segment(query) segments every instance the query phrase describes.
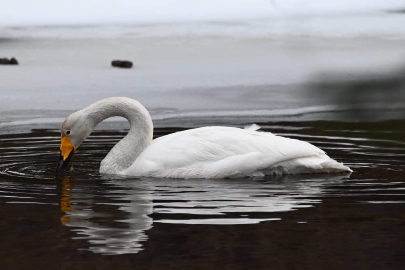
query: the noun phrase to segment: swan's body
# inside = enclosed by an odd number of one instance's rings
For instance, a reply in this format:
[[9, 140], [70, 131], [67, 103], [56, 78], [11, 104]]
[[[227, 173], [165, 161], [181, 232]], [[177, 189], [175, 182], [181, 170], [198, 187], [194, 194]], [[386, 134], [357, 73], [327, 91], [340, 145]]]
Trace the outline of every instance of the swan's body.
[[[274, 135], [267, 132], [258, 132], [254, 126], [247, 129], [228, 127], [207, 127], [192, 129], [171, 134], [152, 140], [153, 126], [149, 113], [139, 102], [128, 98], [108, 98], [95, 103], [82, 110], [75, 113], [68, 117], [62, 126], [62, 153], [64, 148], [63, 143], [67, 136], [74, 150], [78, 147], [99, 122], [109, 117], [116, 116], [122, 116], [128, 119], [131, 125], [129, 133], [113, 148], [101, 163], [100, 173], [150, 177], [185, 178], [218, 178], [252, 176], [262, 176], [268, 174], [325, 173], [340, 172], [351, 172], [350, 168], [330, 158], [320, 149], [306, 142]], [[71, 152], [62, 154], [65, 163]]]

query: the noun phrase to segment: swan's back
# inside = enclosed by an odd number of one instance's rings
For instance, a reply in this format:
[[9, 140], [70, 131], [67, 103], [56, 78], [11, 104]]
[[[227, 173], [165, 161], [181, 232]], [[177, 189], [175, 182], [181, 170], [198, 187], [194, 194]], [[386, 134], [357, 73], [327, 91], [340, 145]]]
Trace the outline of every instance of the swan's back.
[[266, 174], [284, 174], [352, 171], [347, 167], [331, 159], [320, 149], [306, 142], [282, 137], [266, 132], [258, 132], [253, 130], [228, 127], [204, 127], [179, 132], [161, 137], [153, 141], [128, 169], [121, 172], [126, 175], [160, 177], [183, 178], [218, 178], [252, 176], [262, 176]]

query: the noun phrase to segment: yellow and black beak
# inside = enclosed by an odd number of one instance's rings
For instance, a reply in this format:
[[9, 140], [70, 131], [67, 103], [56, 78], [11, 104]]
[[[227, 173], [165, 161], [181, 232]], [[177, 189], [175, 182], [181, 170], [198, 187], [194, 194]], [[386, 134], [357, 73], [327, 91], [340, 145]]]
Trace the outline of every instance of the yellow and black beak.
[[73, 145], [70, 139], [67, 135], [66, 135], [62, 137], [61, 141], [60, 154], [60, 158], [58, 164], [57, 163], [56, 173], [61, 173], [66, 167], [68, 165], [71, 158], [76, 150], [76, 149]]

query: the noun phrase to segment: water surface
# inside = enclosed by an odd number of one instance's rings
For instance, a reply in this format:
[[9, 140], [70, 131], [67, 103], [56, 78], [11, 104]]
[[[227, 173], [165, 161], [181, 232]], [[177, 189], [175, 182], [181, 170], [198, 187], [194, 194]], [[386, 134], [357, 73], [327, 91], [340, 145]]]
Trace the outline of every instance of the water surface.
[[[110, 130], [96, 130], [83, 144], [74, 158], [74, 171], [57, 177], [54, 172], [58, 157], [59, 131], [55, 129], [33, 129], [27, 132], [1, 134], [0, 159], [0, 229], [2, 241], [0, 245], [0, 264], [3, 269], [68, 269], [87, 269], [91, 267], [98, 269], [163, 269], [246, 269], [250, 268], [275, 269], [402, 269], [405, 264], [403, 253], [405, 246], [405, 178], [405, 120], [355, 123], [318, 121], [263, 123], [263, 130], [311, 142], [324, 150], [332, 157], [350, 166], [355, 171], [350, 175], [308, 175], [259, 178], [188, 180], [137, 178], [99, 175], [98, 170], [99, 163], [113, 145], [127, 133], [121, 124], [110, 123]], [[184, 129], [184, 128], [155, 128], [155, 137]]]

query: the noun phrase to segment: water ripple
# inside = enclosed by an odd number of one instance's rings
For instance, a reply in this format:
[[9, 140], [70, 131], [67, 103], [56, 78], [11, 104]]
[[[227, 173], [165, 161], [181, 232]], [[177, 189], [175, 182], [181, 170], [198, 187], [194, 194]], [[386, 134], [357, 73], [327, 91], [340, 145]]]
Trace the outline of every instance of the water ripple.
[[[351, 166], [356, 171], [351, 175], [314, 175], [271, 177], [252, 179], [184, 180], [119, 177], [100, 175], [98, 171], [99, 163], [113, 145], [126, 134], [122, 131], [96, 131], [89, 139], [85, 141], [75, 157], [74, 171], [56, 177], [54, 171], [59, 155], [59, 132], [52, 130], [40, 130], [30, 133], [0, 135], [1, 144], [0, 151], [0, 201], [9, 204], [47, 205], [60, 208], [60, 223], [70, 228], [76, 235], [74, 239], [88, 241], [88, 251], [110, 255], [115, 254], [137, 253], [143, 249], [143, 242], [148, 240], [147, 232], [153, 227], [153, 223], [200, 225], [222, 225], [253, 224], [263, 222], [279, 222], [283, 220], [283, 213], [301, 211], [321, 204], [325, 198], [348, 198], [359, 204], [401, 204], [405, 202], [405, 183], [403, 177], [405, 164], [404, 131], [394, 129], [379, 131], [372, 125], [364, 125], [357, 130], [344, 127], [337, 129], [330, 128], [327, 123], [322, 127], [317, 123], [290, 123], [264, 126], [265, 130], [293, 138], [304, 139], [324, 149], [334, 158]], [[159, 136], [168, 132], [160, 128], [155, 135]], [[297, 222], [304, 223], [309, 222], [301, 217]], [[389, 137], [381, 138], [382, 134]]]

